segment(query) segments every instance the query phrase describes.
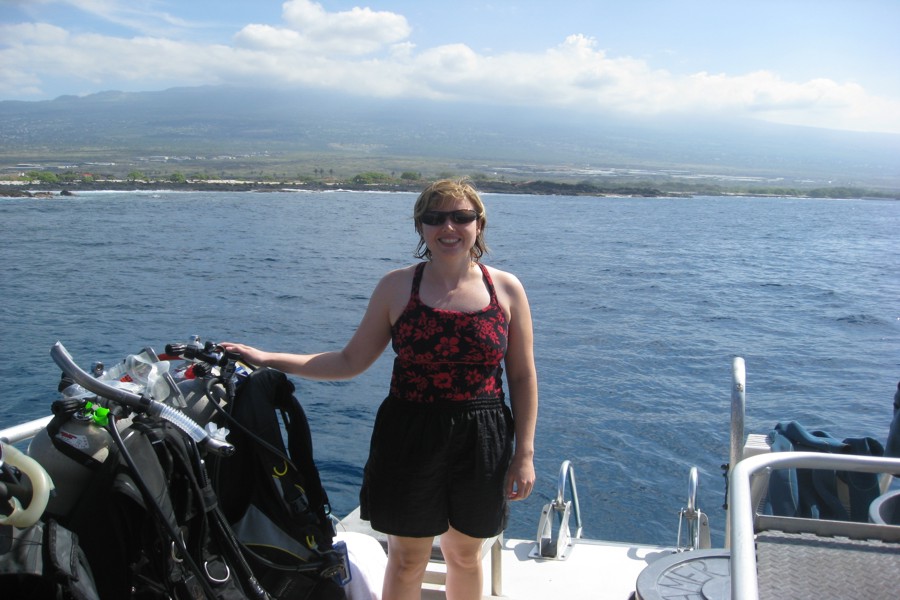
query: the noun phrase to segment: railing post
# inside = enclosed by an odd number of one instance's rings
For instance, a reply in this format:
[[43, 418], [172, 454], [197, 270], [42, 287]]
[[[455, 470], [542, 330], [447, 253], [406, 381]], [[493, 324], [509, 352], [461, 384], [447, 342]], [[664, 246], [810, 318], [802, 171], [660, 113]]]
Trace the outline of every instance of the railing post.
[[571, 490], [573, 512], [576, 520], [576, 527], [575, 538], [580, 538], [582, 534], [582, 522], [580, 512], [580, 508], [575, 478], [574, 469], [569, 460], [564, 460], [561, 466], [559, 474], [556, 504], [562, 507], [565, 503], [565, 493], [566, 481], [568, 480]]
[[[730, 433], [729, 474], [741, 460], [743, 453], [744, 433], [746, 380], [745, 363], [743, 357], [734, 357], [732, 365], [731, 416]], [[728, 486], [728, 493], [725, 499], [726, 505], [726, 517], [725, 548], [730, 548], [731, 522], [727, 514], [732, 510], [731, 493], [731, 486]]]
[[494, 541], [490, 549], [491, 559], [491, 592], [492, 596], [502, 596], [502, 554], [503, 534], [501, 533]]

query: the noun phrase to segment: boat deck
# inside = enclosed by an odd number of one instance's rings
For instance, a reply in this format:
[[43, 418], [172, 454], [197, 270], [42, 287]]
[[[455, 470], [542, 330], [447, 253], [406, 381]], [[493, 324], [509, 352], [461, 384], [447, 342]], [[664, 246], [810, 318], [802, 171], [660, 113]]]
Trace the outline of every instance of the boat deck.
[[544, 599], [548, 598], [629, 600], [633, 595], [637, 578], [643, 569], [656, 560], [672, 554], [673, 549], [660, 547], [581, 539], [577, 540], [567, 560], [552, 560], [529, 558], [529, 554], [536, 544], [533, 540], [504, 540], [502, 547], [502, 597], [517, 599]]
[[[673, 553], [673, 548], [586, 539], [573, 540], [573, 545], [565, 560], [534, 558], [532, 552], [536, 546], [535, 540], [511, 539], [499, 539], [500, 570], [497, 578], [492, 565], [492, 551], [486, 548], [484, 552], [484, 599], [498, 597], [521, 600], [556, 598], [606, 600], [628, 600], [633, 597], [638, 576], [649, 564]], [[445, 597], [443, 589], [445, 566], [440, 559], [440, 551], [436, 541], [433, 560], [429, 563], [423, 587], [423, 599], [440, 599]], [[373, 531], [366, 522], [359, 519], [357, 510], [339, 523], [338, 530], [365, 534], [374, 537], [384, 546], [387, 542], [383, 535]], [[492, 595], [492, 586], [499, 584], [498, 595]]]

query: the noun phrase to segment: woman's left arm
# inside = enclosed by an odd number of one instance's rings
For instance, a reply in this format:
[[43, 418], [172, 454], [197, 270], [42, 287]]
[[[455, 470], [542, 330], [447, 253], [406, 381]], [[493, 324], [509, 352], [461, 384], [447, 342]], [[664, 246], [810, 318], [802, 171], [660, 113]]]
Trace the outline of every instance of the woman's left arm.
[[503, 273], [502, 279], [505, 299], [509, 310], [509, 326], [508, 345], [505, 361], [506, 372], [510, 395], [510, 403], [515, 423], [515, 450], [506, 481], [506, 494], [512, 500], [523, 500], [531, 494], [536, 478], [533, 460], [534, 456], [534, 441], [538, 409], [538, 390], [533, 348], [533, 327], [530, 307], [524, 288], [519, 280], [511, 274]]

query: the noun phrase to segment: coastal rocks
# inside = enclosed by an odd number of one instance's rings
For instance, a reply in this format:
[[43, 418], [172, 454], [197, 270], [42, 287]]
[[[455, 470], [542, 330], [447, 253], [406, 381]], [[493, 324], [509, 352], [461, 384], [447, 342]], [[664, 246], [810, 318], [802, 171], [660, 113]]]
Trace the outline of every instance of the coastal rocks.
[[[15, 198], [27, 198], [46, 199], [56, 197], [57, 194], [51, 191], [35, 191], [24, 189], [4, 189], [0, 188], [0, 197]], [[58, 195], [61, 196], [75, 196], [76, 194], [69, 190], [62, 190]]]
[[29, 190], [13, 189], [4, 190], [0, 188], [0, 196], [14, 198], [49, 198], [55, 195], [51, 192], [33, 192]]

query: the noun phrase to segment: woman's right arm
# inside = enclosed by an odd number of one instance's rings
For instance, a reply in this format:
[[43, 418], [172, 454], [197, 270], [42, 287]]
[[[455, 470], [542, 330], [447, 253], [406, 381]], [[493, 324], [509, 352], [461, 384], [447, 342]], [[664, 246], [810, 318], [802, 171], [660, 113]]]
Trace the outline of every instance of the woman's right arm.
[[391, 305], [397, 302], [397, 282], [399, 271], [393, 271], [384, 276], [374, 290], [365, 313], [357, 329], [345, 347], [341, 350], [310, 354], [297, 354], [264, 351], [244, 344], [225, 342], [221, 344], [226, 350], [238, 353], [243, 361], [253, 365], [273, 368], [283, 372], [314, 380], [340, 380], [352, 378], [365, 371], [382, 353], [391, 339]]

